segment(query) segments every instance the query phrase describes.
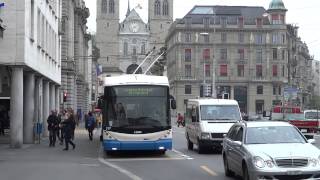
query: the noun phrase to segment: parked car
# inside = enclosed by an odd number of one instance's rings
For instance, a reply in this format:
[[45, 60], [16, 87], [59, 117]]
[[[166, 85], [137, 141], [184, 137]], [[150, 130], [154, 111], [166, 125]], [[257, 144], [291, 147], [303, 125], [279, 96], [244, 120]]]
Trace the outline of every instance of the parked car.
[[320, 150], [312, 144], [316, 141], [312, 139], [307, 140], [299, 130], [294, 126], [286, 122], [264, 121], [243, 121], [234, 124], [230, 129], [223, 142], [223, 149], [222, 151], [224, 167], [226, 176], [231, 176], [235, 174], [242, 176], [244, 180], [269, 179], [288, 179], [292, 180], [299, 179], [316, 179], [320, 178]]

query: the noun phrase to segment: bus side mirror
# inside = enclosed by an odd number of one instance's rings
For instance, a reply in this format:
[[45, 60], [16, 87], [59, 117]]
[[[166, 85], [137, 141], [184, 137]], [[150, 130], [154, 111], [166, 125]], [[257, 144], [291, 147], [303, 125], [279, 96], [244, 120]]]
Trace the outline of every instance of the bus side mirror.
[[171, 104], [170, 102], [171, 106], [172, 109], [176, 109], [176, 100], [175, 99], [171, 99]]
[[98, 98], [98, 109], [103, 109], [104, 99], [103, 101], [103, 96], [102, 96]]

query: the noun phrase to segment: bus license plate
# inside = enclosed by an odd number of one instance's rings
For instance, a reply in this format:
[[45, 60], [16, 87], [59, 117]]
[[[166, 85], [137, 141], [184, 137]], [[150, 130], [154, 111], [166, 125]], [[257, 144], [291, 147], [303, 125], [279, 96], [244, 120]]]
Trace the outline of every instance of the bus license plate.
[[307, 129], [301, 129], [302, 134], [303, 133], [307, 133], [308, 132]]

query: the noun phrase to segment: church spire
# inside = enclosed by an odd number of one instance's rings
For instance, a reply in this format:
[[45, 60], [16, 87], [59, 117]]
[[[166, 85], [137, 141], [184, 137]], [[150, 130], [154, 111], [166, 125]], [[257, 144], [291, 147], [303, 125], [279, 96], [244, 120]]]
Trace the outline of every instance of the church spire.
[[126, 15], [127, 18], [130, 12], [130, 0], [128, 0], [128, 7]]

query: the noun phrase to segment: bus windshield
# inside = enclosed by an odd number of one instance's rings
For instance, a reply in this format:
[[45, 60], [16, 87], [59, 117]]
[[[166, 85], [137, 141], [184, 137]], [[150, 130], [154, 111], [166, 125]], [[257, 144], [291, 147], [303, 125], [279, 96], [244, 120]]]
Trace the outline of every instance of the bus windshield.
[[168, 105], [168, 87], [162, 86], [150, 86], [132, 85], [130, 86], [126, 86], [106, 87], [105, 90], [107, 106], [107, 125], [111, 130], [119, 132], [136, 131], [134, 132], [143, 131], [156, 131], [166, 129], [170, 126], [169, 112]]
[[201, 105], [200, 107], [201, 115], [201, 119], [204, 120], [241, 120], [240, 114], [238, 106], [234, 105]]

